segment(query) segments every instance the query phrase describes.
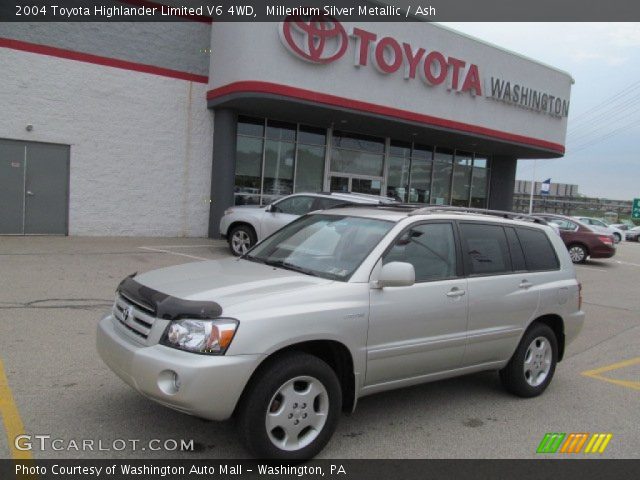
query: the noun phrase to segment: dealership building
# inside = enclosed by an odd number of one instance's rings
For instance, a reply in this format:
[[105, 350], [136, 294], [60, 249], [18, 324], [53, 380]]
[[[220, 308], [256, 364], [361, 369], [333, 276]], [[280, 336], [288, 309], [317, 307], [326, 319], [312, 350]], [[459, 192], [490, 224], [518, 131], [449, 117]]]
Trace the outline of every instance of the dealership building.
[[229, 205], [267, 204], [289, 193], [315, 191], [348, 191], [390, 196], [406, 202], [509, 210], [512, 206], [517, 159], [554, 158], [563, 156], [572, 79], [568, 73], [429, 22], [338, 22], [329, 17], [289, 17], [280, 22], [224, 23], [202, 17], [155, 23], [0, 23], [0, 195], [0, 234], [132, 235], [137, 236], [217, 236], [220, 217]]

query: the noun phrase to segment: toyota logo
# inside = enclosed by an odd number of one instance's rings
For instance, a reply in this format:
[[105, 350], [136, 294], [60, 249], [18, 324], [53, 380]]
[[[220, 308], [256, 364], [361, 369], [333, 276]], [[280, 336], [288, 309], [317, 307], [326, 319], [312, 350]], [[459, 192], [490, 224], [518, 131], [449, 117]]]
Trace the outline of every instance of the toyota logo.
[[130, 307], [123, 309], [122, 314], [123, 318], [123, 322], [125, 322], [130, 318], [133, 316], [133, 307], [130, 306]]
[[348, 46], [348, 36], [342, 25], [333, 17], [329, 15], [315, 15], [304, 18], [298, 15], [290, 15], [281, 23], [280, 32], [281, 39], [288, 50], [300, 58], [309, 62], [323, 64], [332, 62], [343, 56]]

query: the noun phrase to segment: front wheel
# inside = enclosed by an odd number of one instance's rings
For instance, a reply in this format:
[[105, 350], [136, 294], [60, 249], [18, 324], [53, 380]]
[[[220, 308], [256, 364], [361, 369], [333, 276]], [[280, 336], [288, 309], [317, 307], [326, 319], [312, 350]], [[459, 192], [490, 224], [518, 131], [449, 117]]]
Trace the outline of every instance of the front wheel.
[[579, 244], [570, 245], [568, 249], [570, 257], [573, 263], [584, 263], [586, 260], [588, 255], [587, 251], [585, 247]]
[[553, 377], [557, 363], [558, 351], [558, 345], [555, 333], [548, 325], [537, 323], [531, 326], [522, 339], [510, 361], [504, 369], [499, 372], [501, 381], [506, 390], [515, 395], [528, 398], [540, 395], [549, 385]]
[[620, 243], [622, 240], [622, 236], [618, 233], [614, 233], [615, 243]]
[[228, 242], [232, 253], [237, 256], [240, 256], [244, 254], [256, 243], [257, 237], [253, 228], [248, 225], [239, 225], [232, 228], [228, 236]]
[[243, 396], [238, 413], [238, 427], [240, 438], [249, 451], [258, 458], [301, 460], [312, 458], [323, 449], [335, 430], [342, 406], [342, 394], [340, 384], [333, 369], [318, 357], [296, 352], [288, 354], [273, 361], [252, 382]]

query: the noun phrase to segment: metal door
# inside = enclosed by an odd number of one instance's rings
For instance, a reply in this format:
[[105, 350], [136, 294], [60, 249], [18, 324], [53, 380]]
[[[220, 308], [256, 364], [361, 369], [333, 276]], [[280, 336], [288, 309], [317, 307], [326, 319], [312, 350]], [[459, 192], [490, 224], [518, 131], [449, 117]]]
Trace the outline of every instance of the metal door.
[[69, 146], [41, 143], [0, 140], [0, 234], [53, 234], [66, 235], [68, 230]]
[[26, 146], [21, 142], [13, 142], [0, 139], [0, 234], [23, 234], [25, 192], [24, 185], [25, 180]]

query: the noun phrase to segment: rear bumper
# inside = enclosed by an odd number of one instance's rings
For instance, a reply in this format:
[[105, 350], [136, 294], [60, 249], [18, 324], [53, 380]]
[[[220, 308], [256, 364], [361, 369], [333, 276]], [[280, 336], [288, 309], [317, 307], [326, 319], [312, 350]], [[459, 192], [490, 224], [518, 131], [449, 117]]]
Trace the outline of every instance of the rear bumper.
[[616, 248], [607, 246], [603, 244], [604, 245], [600, 245], [592, 247], [589, 252], [589, 256], [592, 258], [609, 258], [613, 257], [616, 253]]
[[[162, 345], [142, 346], [127, 338], [116, 329], [112, 315], [107, 315], [99, 323], [97, 333], [97, 350], [104, 363], [125, 382], [143, 395], [167, 407], [192, 415], [213, 420], [225, 420], [231, 416], [243, 390], [253, 372], [263, 359], [263, 355], [215, 356], [195, 354], [174, 349]], [[172, 371], [178, 375], [179, 387], [176, 391]]]

